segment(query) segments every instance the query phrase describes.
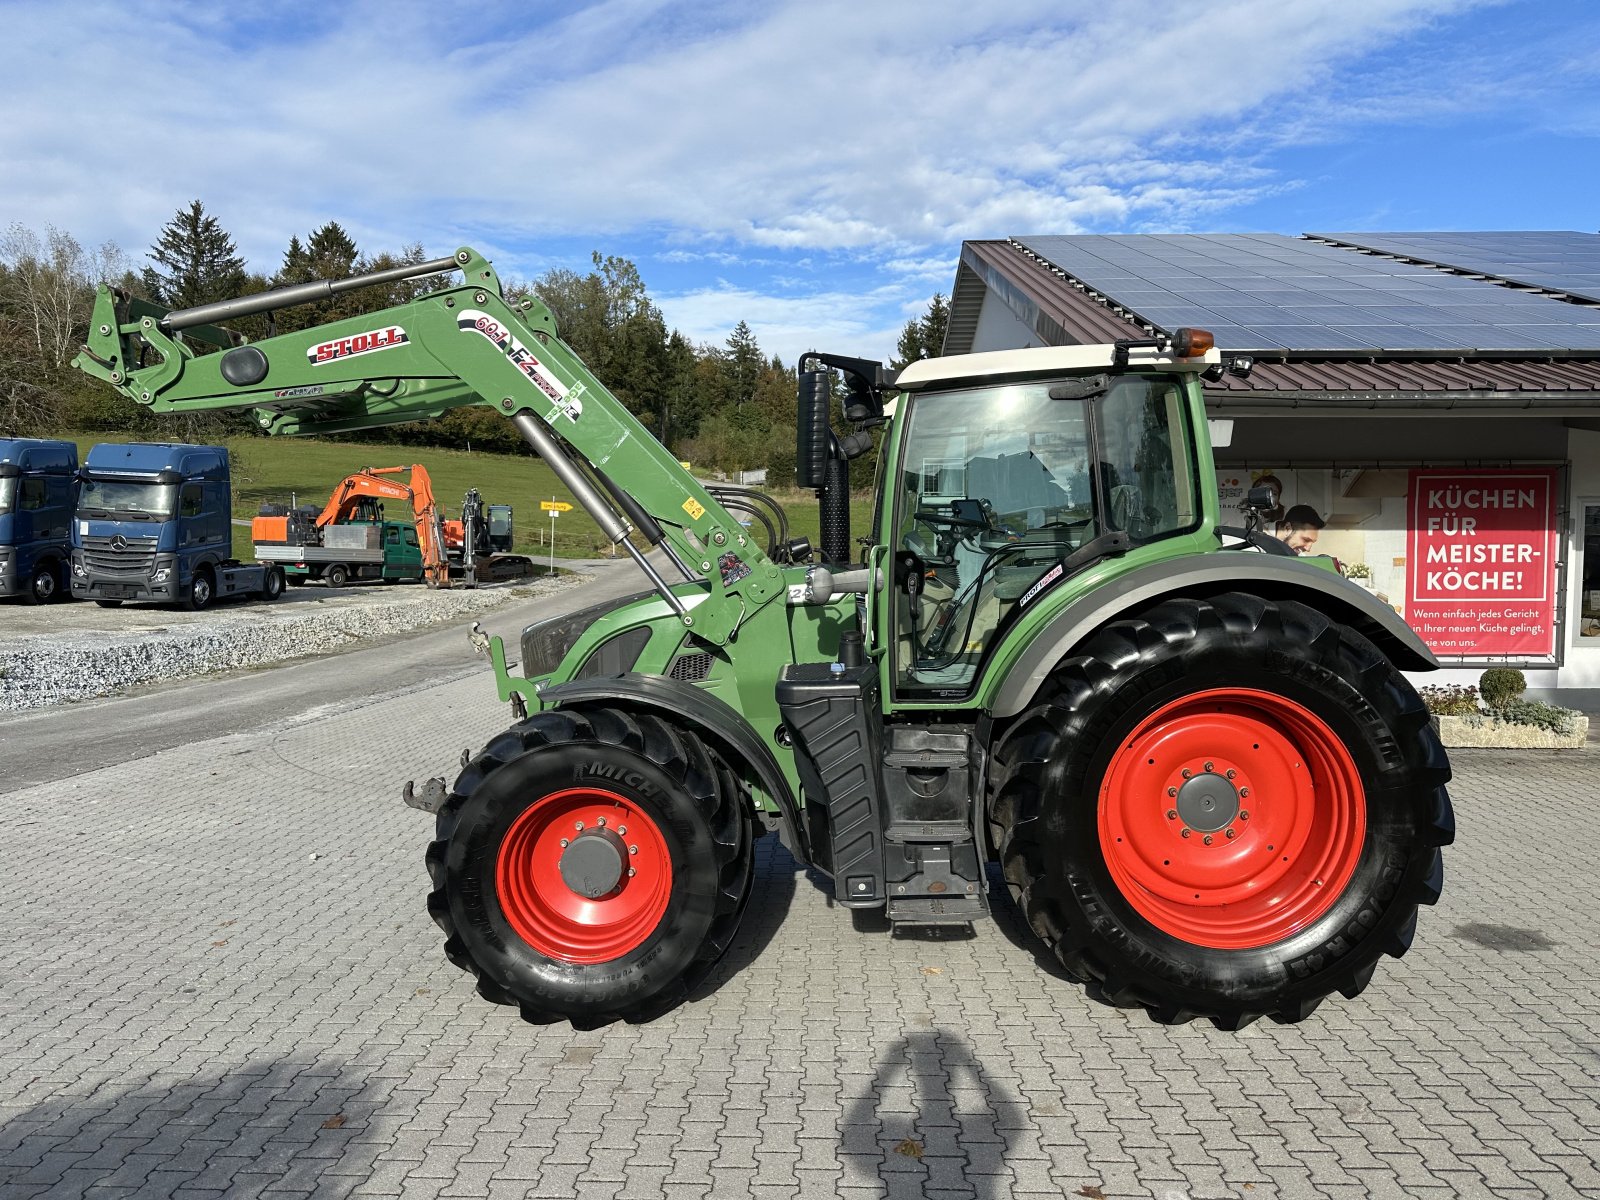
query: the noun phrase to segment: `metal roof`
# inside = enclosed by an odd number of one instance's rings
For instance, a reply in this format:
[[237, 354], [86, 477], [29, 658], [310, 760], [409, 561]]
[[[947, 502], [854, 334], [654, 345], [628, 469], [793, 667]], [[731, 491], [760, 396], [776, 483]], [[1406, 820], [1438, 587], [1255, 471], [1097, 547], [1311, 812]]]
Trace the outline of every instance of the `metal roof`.
[[[1426, 407], [1494, 410], [1571, 407], [1589, 412], [1600, 406], [1600, 350], [1565, 351], [1532, 345], [1522, 350], [1471, 353], [1434, 351], [1367, 352], [1278, 349], [1254, 354], [1254, 368], [1246, 379], [1228, 375], [1205, 386], [1213, 402], [1226, 407], [1255, 401], [1274, 406], [1287, 401], [1384, 407]], [[1044, 345], [1069, 345], [1145, 336], [1158, 328], [1114, 295], [1094, 289], [1015, 240], [982, 240], [963, 243], [944, 354], [968, 353], [973, 345], [985, 288]]]

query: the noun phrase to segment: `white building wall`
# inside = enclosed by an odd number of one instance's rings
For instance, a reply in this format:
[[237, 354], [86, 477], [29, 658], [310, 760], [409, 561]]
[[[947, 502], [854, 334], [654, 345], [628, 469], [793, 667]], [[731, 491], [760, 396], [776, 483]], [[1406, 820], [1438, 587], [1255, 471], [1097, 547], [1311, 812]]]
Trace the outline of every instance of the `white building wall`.
[[1580, 636], [1578, 615], [1581, 611], [1581, 573], [1583, 542], [1582, 501], [1600, 502], [1600, 433], [1586, 430], [1569, 430], [1570, 485], [1568, 508], [1570, 516], [1565, 546], [1568, 574], [1565, 612], [1569, 615], [1565, 636], [1566, 660], [1558, 675], [1557, 687], [1564, 688], [1600, 689], [1600, 638]]
[[972, 353], [1038, 347], [1046, 344], [1006, 304], [991, 291], [985, 291], [973, 337]]

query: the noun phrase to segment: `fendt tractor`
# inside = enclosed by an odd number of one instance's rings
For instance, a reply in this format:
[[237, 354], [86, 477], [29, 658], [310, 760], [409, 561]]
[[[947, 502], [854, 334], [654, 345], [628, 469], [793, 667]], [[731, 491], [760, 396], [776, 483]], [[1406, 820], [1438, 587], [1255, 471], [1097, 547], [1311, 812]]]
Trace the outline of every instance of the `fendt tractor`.
[[[867, 360], [813, 352], [800, 362], [798, 480], [821, 498], [821, 543], [759, 544], [576, 358], [537, 298], [507, 299], [489, 261], [465, 247], [450, 258], [173, 311], [102, 287], [79, 366], [155, 412], [247, 409], [268, 434], [339, 434], [481, 404], [504, 414], [649, 584], [646, 592], [529, 626], [515, 676], [498, 638], [487, 649], [516, 723], [465, 762], [451, 788], [434, 778], [404, 795], [436, 817], [427, 908], [446, 934], [445, 952], [492, 1002], [517, 1005], [529, 1021], [646, 1021], [687, 997], [734, 939], [752, 890], [755, 837], [774, 831], [796, 859], [828, 877], [837, 907], [879, 911], [890, 926], [969, 925], [988, 916], [992, 860], [1035, 933], [1093, 997], [1173, 1023], [1204, 1016], [1223, 1028], [1304, 1018], [1330, 993], [1359, 994], [1382, 956], [1403, 954], [1442, 881], [1440, 847], [1453, 840], [1447, 761], [1407, 672], [1436, 667], [1430, 652], [1395, 613], [1318, 563], [1261, 550], [1266, 534], [1223, 538], [1200, 377], [1227, 368], [1205, 331], [1182, 329], [1117, 342], [921, 360], [895, 373]], [[448, 270], [464, 280], [379, 312], [248, 343], [222, 323], [369, 285]], [[850, 539], [847, 460], [881, 445], [873, 525], [858, 545]]]

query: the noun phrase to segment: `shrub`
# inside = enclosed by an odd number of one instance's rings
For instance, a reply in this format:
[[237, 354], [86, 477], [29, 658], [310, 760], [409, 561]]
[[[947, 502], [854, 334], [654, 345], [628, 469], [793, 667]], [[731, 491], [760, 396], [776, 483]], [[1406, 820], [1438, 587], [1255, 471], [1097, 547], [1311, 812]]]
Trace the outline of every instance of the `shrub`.
[[1368, 565], [1364, 563], [1358, 562], [1343, 565], [1342, 569], [1345, 577], [1352, 580], [1371, 579], [1371, 571]]
[[1485, 705], [1491, 709], [1501, 710], [1526, 691], [1526, 681], [1522, 672], [1512, 668], [1497, 667], [1485, 670], [1480, 678], [1479, 689]]
[[1574, 719], [1578, 714], [1573, 710], [1550, 705], [1541, 701], [1513, 698], [1494, 712], [1495, 716], [1509, 723], [1532, 726], [1546, 730], [1558, 736], [1570, 736], [1575, 730]]
[[1429, 712], [1434, 715], [1455, 716], [1475, 716], [1479, 711], [1477, 690], [1469, 686], [1455, 685], [1443, 686], [1436, 685], [1423, 687], [1420, 694]]

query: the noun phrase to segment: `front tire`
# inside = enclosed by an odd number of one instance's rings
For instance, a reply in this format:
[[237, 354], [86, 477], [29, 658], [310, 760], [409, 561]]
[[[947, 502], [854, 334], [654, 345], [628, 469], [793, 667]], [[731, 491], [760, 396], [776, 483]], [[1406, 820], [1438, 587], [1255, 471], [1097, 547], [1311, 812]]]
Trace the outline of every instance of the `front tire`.
[[437, 836], [426, 857], [433, 884], [428, 910], [447, 935], [446, 957], [478, 978], [478, 992], [493, 1002], [518, 1005], [524, 1018], [540, 1024], [565, 1019], [580, 1028], [651, 1019], [678, 1004], [717, 961], [737, 931], [754, 872], [751, 821], [736, 781], [694, 734], [651, 715], [594, 709], [539, 712], [498, 737], [464, 769], [437, 819]]
[[29, 603], [36, 605], [49, 604], [61, 598], [60, 567], [52, 560], [46, 560], [35, 567], [26, 593]]
[[1144, 1007], [1155, 1020], [1174, 1023], [1205, 1015], [1222, 1028], [1238, 1028], [1265, 1014], [1283, 1023], [1303, 1019], [1334, 990], [1353, 998], [1366, 986], [1381, 955], [1402, 955], [1412, 942], [1418, 906], [1436, 901], [1443, 880], [1440, 847], [1454, 840], [1448, 763], [1417, 693], [1369, 641], [1305, 605], [1233, 593], [1206, 601], [1175, 599], [1105, 627], [1052, 674], [1035, 706], [1017, 719], [998, 744], [991, 818], [1007, 879], [1029, 922], [1070, 973], [1111, 1004]]
[[215, 595], [214, 579], [209, 568], [202, 568], [195, 576], [191, 584], [191, 591], [187, 601], [187, 607], [194, 611], [200, 611], [209, 607]]
[[341, 588], [347, 583], [349, 576], [348, 568], [343, 564], [336, 563], [329, 566], [324, 573], [323, 577], [328, 587], [336, 589]]
[[279, 599], [285, 590], [286, 578], [282, 568], [275, 566], [270, 566], [265, 571], [263, 582], [262, 598], [269, 602]]

